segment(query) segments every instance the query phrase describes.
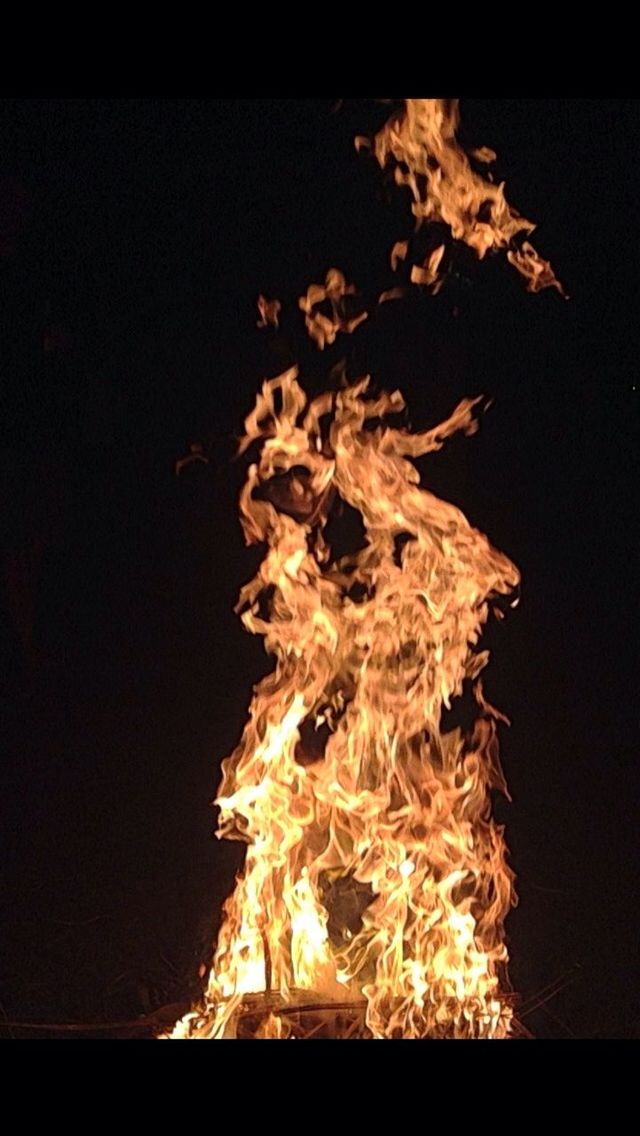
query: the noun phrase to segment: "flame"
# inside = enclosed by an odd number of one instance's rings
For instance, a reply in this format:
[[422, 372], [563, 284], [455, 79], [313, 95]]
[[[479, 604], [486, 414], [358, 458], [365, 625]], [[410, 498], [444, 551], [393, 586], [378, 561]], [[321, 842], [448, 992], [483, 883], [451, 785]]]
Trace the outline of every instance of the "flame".
[[[455, 432], [475, 433], [478, 400], [464, 399], [443, 423], [417, 434], [395, 424], [405, 405], [401, 392], [371, 394], [369, 377], [309, 401], [293, 368], [263, 384], [238, 449], [255, 451], [239, 501], [246, 541], [267, 547], [256, 577], [242, 588], [237, 609], [248, 632], [261, 635], [276, 667], [256, 686], [241, 741], [222, 766], [218, 836], [247, 843], [246, 859], [225, 911], [203, 1002], [176, 1025], [172, 1038], [234, 1038], [240, 1022], [258, 1016], [257, 1037], [295, 1038], [309, 1007], [352, 1007], [350, 1036], [364, 1004], [366, 1028], [373, 1038], [503, 1038], [511, 1032], [512, 1010], [505, 993], [507, 956], [503, 921], [516, 899], [502, 828], [491, 816], [491, 791], [507, 792], [498, 757], [497, 722], [505, 717], [485, 698], [481, 677], [490, 655], [478, 643], [497, 596], [510, 596], [519, 583], [518, 569], [458, 509], [423, 488], [413, 458], [438, 451]], [[406, 100], [404, 111], [394, 116], [373, 140], [375, 157], [411, 190], [417, 223], [441, 221], [479, 255], [502, 251], [535, 291], [561, 284], [526, 239], [535, 227], [508, 206], [503, 187], [479, 175], [457, 142], [458, 103], [441, 100]], [[308, 332], [320, 350], [368, 318], [352, 286], [338, 269], [330, 269], [323, 284], [312, 284], [299, 300]], [[362, 547], [347, 555], [333, 555], [327, 523], [341, 503], [356, 511], [362, 522]], [[445, 246], [442, 242], [409, 271], [410, 280], [437, 290], [442, 280]], [[467, 685], [475, 697], [476, 717], [471, 731], [448, 726], [445, 714]], [[260, 325], [277, 324], [280, 303], [259, 298]], [[397, 241], [391, 252], [392, 268], [409, 257], [409, 241]], [[496, 157], [486, 147], [470, 156], [486, 166]], [[399, 297], [403, 289], [383, 291], [378, 304]]]
[[[305, 323], [309, 334], [320, 350], [334, 342], [339, 332], [352, 333], [367, 317], [367, 311], [362, 311], [349, 316], [345, 303], [344, 297], [355, 295], [356, 290], [354, 285], [348, 285], [342, 272], [334, 267], [327, 272], [324, 285], [316, 284], [310, 285], [305, 295], [299, 299], [299, 306], [305, 314]], [[324, 303], [330, 309], [325, 313], [319, 308]]]
[[[552, 286], [565, 295], [549, 263], [541, 258], [527, 239], [517, 245], [521, 235], [527, 236], [536, 228], [533, 223], [520, 216], [506, 201], [503, 183], [497, 185], [474, 170], [468, 156], [458, 143], [459, 111], [458, 100], [432, 99], [406, 99], [403, 110], [394, 115], [373, 139], [373, 152], [381, 167], [392, 166], [396, 183], [409, 188], [413, 201], [412, 210], [419, 226], [425, 222], [440, 222], [448, 226], [454, 239], [464, 241], [482, 259], [489, 252], [505, 251], [509, 262], [526, 278], [528, 291], [536, 292]], [[439, 258], [432, 252], [423, 264], [414, 266], [411, 275], [413, 282], [429, 285], [436, 285], [443, 246]], [[393, 270], [408, 255], [408, 241], [395, 243], [391, 251], [391, 265]], [[485, 165], [491, 164], [497, 156], [487, 146], [471, 152], [471, 157]], [[360, 137], [355, 140], [358, 148], [371, 145], [369, 139]]]
[[[179, 1025], [177, 1035], [200, 1038], [228, 1035], [243, 996], [269, 991], [289, 1002], [304, 990], [330, 997], [367, 999], [366, 1023], [373, 1037], [498, 1037], [508, 1032], [510, 1011], [499, 993], [499, 973], [507, 958], [501, 926], [514, 897], [501, 827], [491, 819], [489, 792], [504, 785], [498, 764], [494, 709], [484, 700], [478, 677], [489, 656], [475, 650], [493, 596], [509, 593], [518, 584], [518, 570], [457, 509], [421, 488], [412, 457], [438, 450], [454, 431], [475, 431], [474, 402], [465, 399], [439, 427], [415, 435], [384, 422], [405, 406], [399, 391], [369, 398], [368, 379], [308, 403], [294, 370], [264, 383], [241, 444], [261, 443], [259, 459], [250, 467], [240, 503], [247, 542], [265, 542], [268, 551], [254, 580], [242, 589], [239, 606], [246, 629], [262, 636], [277, 665], [256, 689], [242, 741], [223, 767], [218, 835], [248, 842], [245, 867], [227, 904], [204, 1006]], [[360, 513], [366, 537], [362, 549], [335, 560], [323, 531], [338, 497]], [[471, 737], [442, 727], [442, 711], [461, 693], [465, 679], [475, 683], [479, 715]], [[323, 756], [304, 753], [304, 723], [329, 727]], [[262, 1036], [286, 1036], [277, 1014], [264, 1024]], [[291, 483], [288, 498], [268, 499], [274, 481]]]
[[279, 319], [282, 306], [281, 301], [277, 299], [269, 300], [261, 294], [258, 298], [257, 303], [259, 318], [256, 326], [259, 328], [264, 328], [271, 325], [277, 329], [279, 326]]

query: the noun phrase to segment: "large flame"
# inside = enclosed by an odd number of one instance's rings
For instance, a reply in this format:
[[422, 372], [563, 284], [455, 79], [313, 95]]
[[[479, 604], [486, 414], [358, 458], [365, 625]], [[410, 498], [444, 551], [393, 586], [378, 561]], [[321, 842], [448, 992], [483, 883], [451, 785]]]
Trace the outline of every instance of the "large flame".
[[[413, 458], [438, 450], [455, 431], [475, 432], [474, 400], [464, 400], [440, 426], [415, 434], [397, 424], [405, 403], [399, 391], [372, 396], [367, 378], [308, 402], [295, 368], [263, 384], [240, 447], [256, 451], [239, 501], [246, 542], [267, 545], [258, 573], [242, 590], [238, 607], [247, 630], [263, 636], [276, 668], [256, 687], [242, 740], [223, 765], [218, 836], [247, 842], [246, 862], [226, 907], [203, 1003], [176, 1025], [173, 1038], [233, 1038], [247, 1007], [263, 1006], [255, 1037], [297, 1037], [286, 1008], [320, 1001], [322, 1007], [365, 1003], [369, 1036], [497, 1038], [509, 1035], [512, 1012], [505, 993], [507, 953], [503, 931], [504, 918], [515, 899], [502, 828], [492, 819], [490, 793], [504, 788], [495, 727], [500, 714], [485, 700], [480, 675], [489, 658], [477, 645], [494, 601], [514, 592], [519, 572], [456, 508], [422, 488]], [[533, 290], [559, 285], [549, 265], [520, 237], [534, 227], [508, 207], [502, 187], [480, 177], [456, 142], [457, 105], [443, 100], [409, 100], [373, 140], [379, 164], [393, 163], [397, 182], [410, 186], [417, 222], [442, 221], [480, 256], [503, 249]], [[313, 284], [300, 301], [308, 331], [320, 350], [367, 317], [342, 273], [332, 268], [323, 285]], [[333, 556], [326, 526], [334, 511], [347, 506], [356, 511], [362, 522], [361, 547], [347, 555]], [[476, 719], [471, 731], [447, 726], [444, 714], [466, 685], [475, 695]], [[412, 281], [436, 287], [441, 283], [442, 244], [410, 272]], [[261, 324], [277, 324], [280, 304], [260, 297]], [[398, 242], [391, 253], [394, 266], [410, 252], [408, 242]], [[475, 158], [486, 163], [494, 156], [484, 149]], [[379, 300], [395, 298], [402, 290], [390, 289]]]
[[[180, 1024], [180, 1036], [211, 1037], [224, 1034], [243, 995], [269, 990], [291, 999], [299, 991], [367, 999], [367, 1024], [373, 1036], [501, 1037], [508, 1030], [509, 1010], [499, 996], [498, 971], [507, 958], [501, 928], [513, 895], [501, 828], [491, 820], [489, 791], [503, 785], [497, 757], [495, 713], [484, 699], [477, 678], [488, 656], [475, 648], [493, 596], [509, 593], [518, 583], [517, 569], [454, 507], [420, 488], [411, 457], [437, 450], [455, 430], [474, 431], [473, 403], [465, 400], [441, 426], [417, 435], [384, 423], [405, 406], [399, 392], [368, 398], [368, 380], [308, 404], [293, 370], [265, 384], [246, 425], [244, 444], [261, 442], [259, 460], [250, 467], [240, 504], [246, 540], [265, 542], [269, 549], [255, 579], [243, 588], [240, 599], [245, 627], [264, 636], [277, 667], [256, 689], [243, 739], [225, 766], [219, 797], [220, 835], [248, 841], [245, 867], [226, 909], [204, 1007]], [[338, 497], [361, 514], [365, 536], [363, 548], [335, 561], [323, 532]], [[469, 679], [476, 687], [480, 714], [471, 738], [441, 727], [441, 714]], [[323, 754], [305, 753], [303, 726], [329, 727]]]

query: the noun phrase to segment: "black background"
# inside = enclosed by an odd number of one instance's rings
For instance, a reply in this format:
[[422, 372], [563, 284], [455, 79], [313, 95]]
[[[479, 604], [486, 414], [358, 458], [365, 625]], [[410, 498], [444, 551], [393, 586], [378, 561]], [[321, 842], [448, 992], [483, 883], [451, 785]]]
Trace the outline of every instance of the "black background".
[[[638, 384], [634, 336], [637, 301], [638, 101], [617, 99], [463, 99], [463, 136], [471, 145], [492, 145], [510, 202], [539, 225], [533, 242], [552, 263], [571, 297], [532, 295], [502, 258], [479, 264], [456, 249], [444, 292], [384, 306], [356, 336], [320, 357], [306, 343], [294, 299], [334, 263], [370, 293], [390, 283], [387, 250], [411, 229], [404, 206], [371, 159], [354, 153], [353, 136], [379, 126], [389, 109], [370, 101], [267, 99], [6, 99], [0, 105], [0, 335], [3, 522], [0, 675], [2, 722], [2, 848], [0, 1016], [13, 1021], [114, 1021], [194, 997], [241, 850], [211, 839], [219, 764], [242, 730], [252, 685], [269, 666], [260, 642], [244, 634], [232, 610], [239, 588], [254, 572], [260, 551], [244, 549], [236, 511], [243, 464], [230, 459], [260, 379], [300, 357], [312, 390], [338, 358], [404, 391], [415, 428], [433, 424], [463, 396], [483, 393], [495, 399], [476, 438], [457, 440], [423, 466], [429, 485], [455, 502], [521, 567], [522, 605], [486, 634], [493, 653], [486, 692], [513, 719], [501, 742], [513, 803], [501, 806], [522, 899], [508, 923], [513, 982], [525, 1000], [579, 963], [573, 982], [527, 1022], [539, 1037], [636, 1037], [640, 1035], [638, 976], [636, 479]], [[281, 335], [256, 331], [257, 293], [280, 296], [287, 308]], [[194, 438], [204, 440], [211, 463], [176, 479], [173, 464]]]

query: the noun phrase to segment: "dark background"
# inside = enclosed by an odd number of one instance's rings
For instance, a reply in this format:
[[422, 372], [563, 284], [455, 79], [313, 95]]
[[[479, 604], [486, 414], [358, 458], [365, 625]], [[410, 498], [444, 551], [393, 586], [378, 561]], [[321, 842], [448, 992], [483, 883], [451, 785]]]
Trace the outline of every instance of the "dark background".
[[[366, 100], [275, 100], [9, 99], [0, 103], [0, 283], [2, 550], [0, 661], [2, 846], [0, 1020], [31, 1022], [118, 1021], [194, 997], [241, 850], [211, 837], [219, 764], [241, 734], [252, 685], [269, 666], [260, 641], [245, 634], [232, 610], [240, 585], [252, 575], [261, 554], [244, 548], [236, 511], [243, 462], [233, 462], [234, 442], [261, 379], [300, 357], [313, 390], [338, 359], [404, 391], [416, 429], [435, 423], [464, 395], [485, 393], [495, 399], [479, 434], [422, 463], [431, 487], [457, 503], [523, 570], [522, 605], [486, 634], [493, 653], [486, 691], [514, 722], [502, 735], [503, 759], [514, 802], [501, 806], [522, 900], [508, 922], [513, 981], [525, 1001], [578, 964], [572, 983], [526, 1022], [539, 1037], [639, 1037], [638, 880], [636, 426], [639, 394], [636, 361], [639, 104], [633, 99], [462, 100], [463, 138], [495, 148], [510, 202], [540, 225], [533, 241], [566, 285], [569, 303], [550, 291], [534, 297], [501, 257], [482, 264], [454, 248], [444, 292], [387, 305], [351, 339], [319, 357], [307, 345], [294, 299], [334, 263], [370, 292], [393, 283], [386, 265], [390, 244], [411, 231], [405, 208], [371, 158], [354, 153], [353, 136], [379, 126], [389, 109]], [[288, 308], [281, 335], [255, 329], [257, 293], [280, 296]], [[176, 479], [173, 464], [197, 438], [211, 459]]]

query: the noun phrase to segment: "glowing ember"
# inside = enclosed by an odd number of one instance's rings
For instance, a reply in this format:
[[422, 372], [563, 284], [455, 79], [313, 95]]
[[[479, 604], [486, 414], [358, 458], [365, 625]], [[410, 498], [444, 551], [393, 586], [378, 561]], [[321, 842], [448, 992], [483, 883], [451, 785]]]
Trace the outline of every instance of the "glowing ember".
[[[499, 764], [495, 721], [501, 716], [484, 698], [480, 676], [489, 656], [477, 646], [494, 598], [509, 595], [520, 581], [517, 570], [455, 507], [421, 488], [413, 458], [438, 450], [456, 431], [475, 432], [474, 401], [464, 400], [443, 424], [416, 434], [396, 424], [405, 403], [398, 391], [371, 396], [368, 378], [309, 402], [293, 369], [263, 384], [240, 447], [256, 449], [239, 505], [247, 543], [262, 542], [268, 548], [255, 579], [242, 588], [238, 607], [247, 630], [263, 636], [276, 668], [256, 687], [242, 740], [223, 765], [218, 836], [247, 842], [246, 864], [228, 901], [203, 1004], [176, 1025], [174, 1038], [299, 1037], [330, 1033], [333, 1020], [340, 1036], [490, 1038], [508, 1036], [512, 1013], [504, 987], [507, 958], [502, 925], [515, 896], [501, 827], [491, 817], [490, 790], [506, 791]], [[514, 236], [533, 227], [510, 212], [500, 188], [480, 180], [455, 142], [456, 109], [439, 101], [408, 100], [405, 115], [393, 120], [374, 141], [379, 162], [394, 158], [398, 180], [410, 185], [418, 218], [439, 218], [482, 256], [490, 248], [504, 248], [534, 290], [557, 280], [529, 246], [509, 247]], [[333, 269], [323, 285], [312, 285], [301, 302], [309, 332], [320, 348], [366, 318], [343, 305], [355, 290]], [[340, 501], [357, 511], [362, 523], [362, 546], [346, 556], [333, 556], [325, 528]], [[443, 725], [443, 714], [468, 682], [478, 710], [471, 733]], [[410, 275], [418, 283], [436, 283], [443, 252], [441, 245]], [[280, 309], [260, 297], [263, 322], [275, 322]], [[394, 247], [395, 260], [408, 256], [406, 243]]]

